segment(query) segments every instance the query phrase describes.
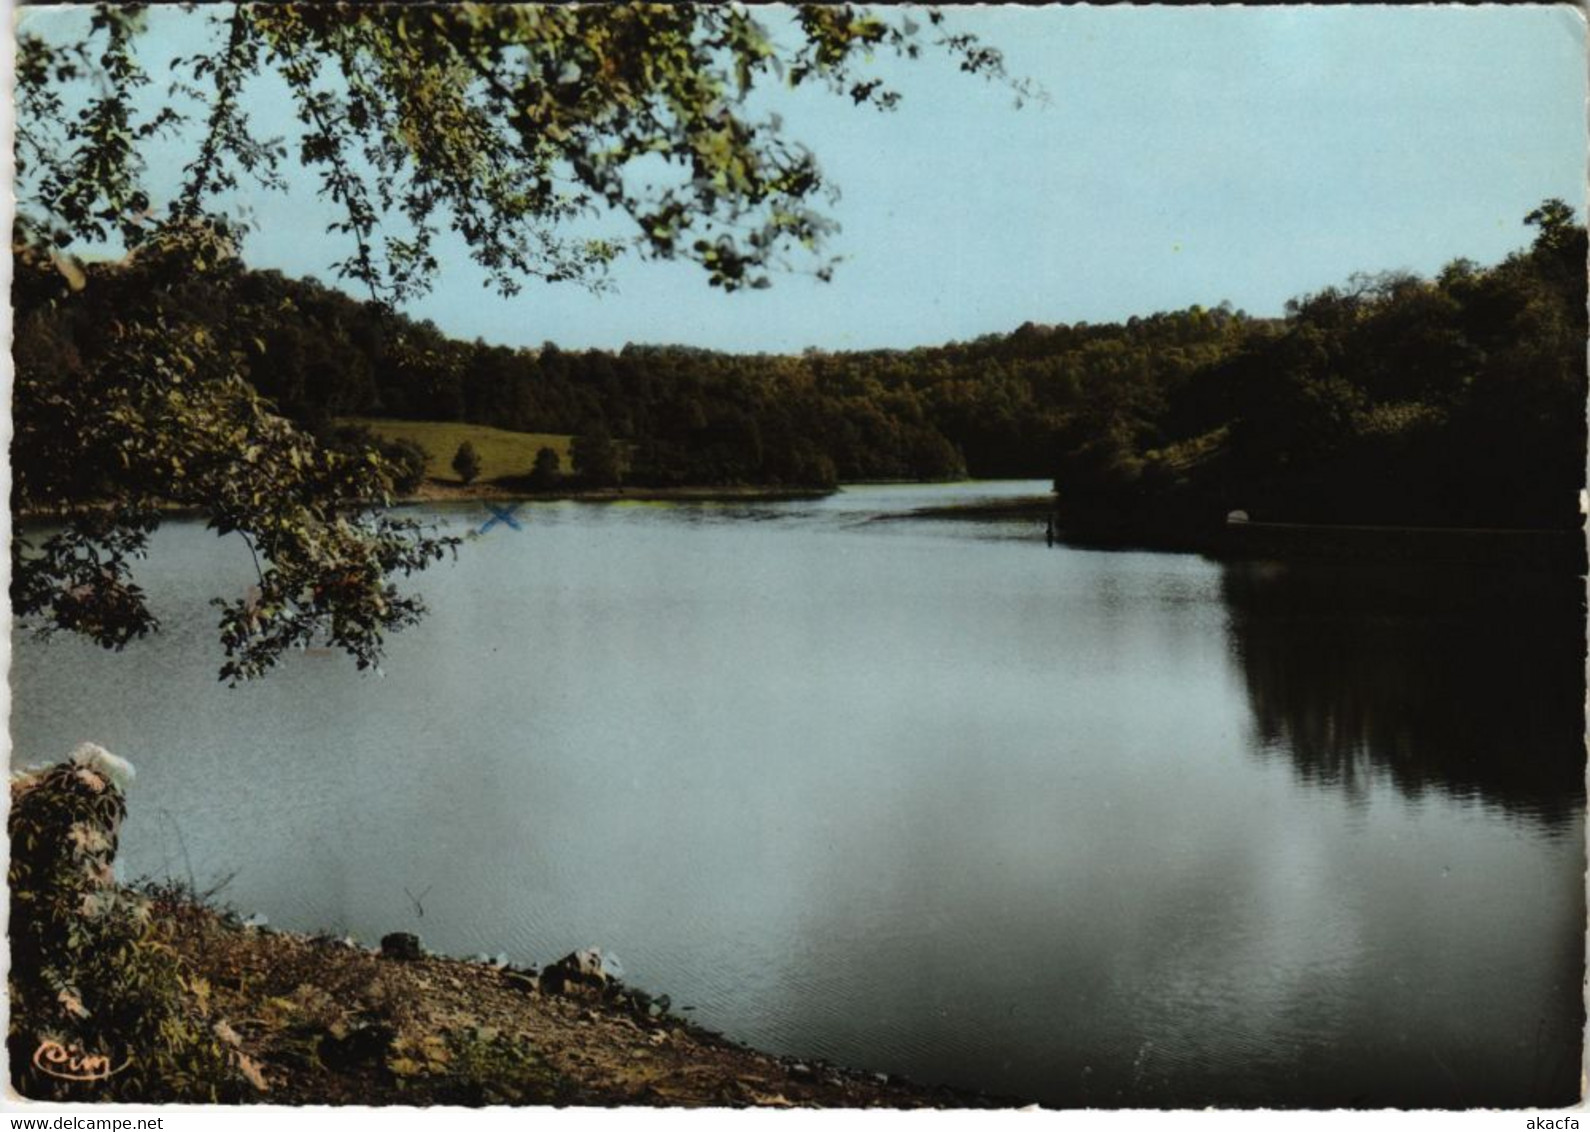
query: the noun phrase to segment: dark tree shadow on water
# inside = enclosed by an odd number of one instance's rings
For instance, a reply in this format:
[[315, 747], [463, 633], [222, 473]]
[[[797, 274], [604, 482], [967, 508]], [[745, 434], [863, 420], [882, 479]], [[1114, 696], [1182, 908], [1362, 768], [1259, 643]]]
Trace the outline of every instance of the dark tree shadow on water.
[[1585, 617], [1583, 579], [1550, 573], [1441, 564], [1418, 568], [1324, 563], [1228, 563], [1223, 579], [1232, 648], [1242, 670], [1260, 737], [1268, 749], [1286, 752], [1302, 781], [1363, 798], [1373, 782], [1388, 778], [1403, 795], [1415, 799], [1433, 792], [1488, 804], [1560, 828], [1584, 806]]

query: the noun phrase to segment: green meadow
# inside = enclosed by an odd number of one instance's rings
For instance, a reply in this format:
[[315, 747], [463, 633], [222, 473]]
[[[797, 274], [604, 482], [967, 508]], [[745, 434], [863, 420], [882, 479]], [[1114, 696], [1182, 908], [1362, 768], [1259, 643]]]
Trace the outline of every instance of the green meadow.
[[570, 450], [571, 435], [518, 432], [486, 426], [454, 422], [408, 421], [379, 418], [350, 417], [341, 419], [344, 423], [362, 426], [386, 439], [407, 439], [422, 446], [430, 460], [427, 469], [427, 477], [446, 482], [461, 482], [451, 465], [461, 442], [470, 441], [481, 460], [481, 471], [477, 482], [528, 475], [541, 447], [550, 447], [559, 455], [560, 471], [567, 474], [571, 469]]

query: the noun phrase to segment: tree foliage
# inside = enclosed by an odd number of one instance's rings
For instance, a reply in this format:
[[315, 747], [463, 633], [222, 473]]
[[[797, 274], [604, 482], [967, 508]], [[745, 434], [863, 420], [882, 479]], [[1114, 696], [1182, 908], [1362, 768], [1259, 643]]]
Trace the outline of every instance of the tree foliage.
[[472, 443], [466, 439], [459, 446], [451, 462], [452, 470], [457, 473], [464, 484], [468, 485], [477, 478], [481, 470], [481, 460]]
[[561, 476], [560, 459], [556, 451], [549, 447], [543, 446], [538, 450], [528, 477], [531, 486], [539, 490], [545, 490], [555, 486]]
[[[997, 51], [944, 29], [937, 11], [885, 18], [847, 6], [801, 6], [783, 43], [746, 9], [722, 5], [624, 4], [567, 6], [258, 4], [189, 9], [211, 32], [209, 48], [178, 62], [168, 91], [146, 69], [147, 13], [138, 5], [109, 5], [22, 21], [16, 44], [16, 216], [17, 324], [71, 325], [72, 338], [39, 333], [16, 363], [13, 594], [15, 612], [46, 630], [69, 629], [116, 649], [158, 626], [131, 569], [168, 507], [197, 508], [218, 532], [243, 537], [260, 565], [258, 595], [219, 603], [227, 681], [255, 676], [313, 637], [346, 649], [362, 668], [378, 661], [385, 634], [412, 622], [423, 608], [392, 581], [447, 555], [451, 542], [382, 512], [413, 464], [376, 450], [327, 446], [257, 391], [278, 357], [270, 340], [254, 334], [240, 267], [238, 197], [308, 172], [341, 213], [332, 230], [348, 251], [333, 267], [384, 310], [430, 286], [439, 232], [456, 231], [495, 286], [509, 294], [532, 279], [603, 285], [605, 268], [623, 253], [696, 262], [720, 288], [759, 287], [800, 258], [826, 276], [827, 186], [813, 153], [782, 135], [777, 117], [752, 115], [746, 98], [759, 84], [822, 85], [858, 103], [887, 109], [898, 98], [859, 65], [872, 52], [948, 51], [970, 72], [1005, 78]], [[261, 136], [250, 115], [252, 85], [266, 77], [286, 88], [300, 130], [295, 140]], [[153, 143], [187, 147], [177, 188], [163, 197], [147, 163]], [[197, 285], [240, 315], [217, 321], [191, 317], [176, 297]], [[423, 339], [388, 343], [412, 368], [449, 376]], [[119, 264], [88, 271], [80, 259], [110, 247], [126, 254]], [[594, 215], [607, 234], [575, 232]]]
[[571, 462], [574, 473], [588, 486], [599, 487], [616, 486], [622, 478], [621, 457], [617, 446], [605, 427], [600, 425], [590, 431], [574, 438], [570, 447]]

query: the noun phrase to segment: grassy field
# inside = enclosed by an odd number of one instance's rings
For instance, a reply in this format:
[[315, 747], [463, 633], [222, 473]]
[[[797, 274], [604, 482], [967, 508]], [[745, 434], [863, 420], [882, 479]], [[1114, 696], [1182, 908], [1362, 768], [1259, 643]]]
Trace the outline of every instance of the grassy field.
[[523, 476], [531, 471], [537, 452], [543, 447], [551, 447], [559, 456], [561, 471], [566, 474], [571, 470], [569, 447], [572, 436], [559, 434], [523, 433], [483, 426], [449, 422], [406, 421], [377, 418], [343, 418], [343, 423], [360, 425], [385, 438], [410, 440], [420, 445], [430, 457], [427, 473], [429, 477], [443, 481], [460, 482], [451, 465], [459, 445], [467, 440], [474, 446], [482, 465], [478, 481], [484, 482], [507, 476]]

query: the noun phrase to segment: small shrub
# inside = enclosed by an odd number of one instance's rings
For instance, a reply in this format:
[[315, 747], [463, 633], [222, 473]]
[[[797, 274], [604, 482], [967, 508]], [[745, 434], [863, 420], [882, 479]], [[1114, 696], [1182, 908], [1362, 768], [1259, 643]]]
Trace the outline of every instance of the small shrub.
[[411, 1080], [434, 1103], [472, 1106], [545, 1103], [557, 1100], [558, 1078], [526, 1041], [491, 1029], [468, 1026], [415, 1040], [399, 1040], [387, 1067], [400, 1081]]
[[451, 464], [452, 468], [466, 485], [471, 483], [479, 476], [482, 466], [481, 461], [472, 443], [466, 440], [459, 445]]
[[555, 486], [561, 476], [560, 460], [557, 453], [551, 447], [543, 446], [538, 451], [529, 477], [531, 486], [539, 490], [545, 490]]

